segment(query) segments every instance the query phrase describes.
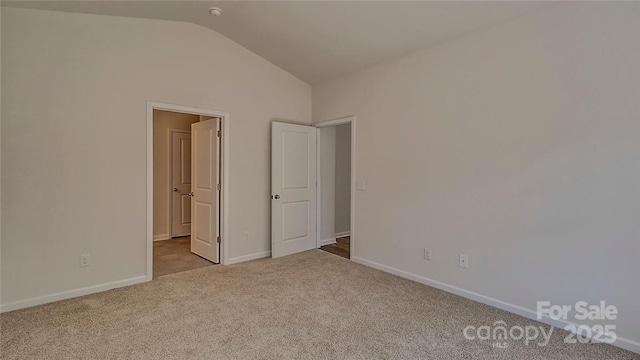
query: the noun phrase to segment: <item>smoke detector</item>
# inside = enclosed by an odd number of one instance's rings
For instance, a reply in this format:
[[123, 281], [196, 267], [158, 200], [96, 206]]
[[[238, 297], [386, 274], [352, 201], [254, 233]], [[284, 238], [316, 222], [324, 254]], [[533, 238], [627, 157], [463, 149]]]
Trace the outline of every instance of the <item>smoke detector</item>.
[[212, 7], [209, 9], [209, 13], [213, 16], [217, 16], [216, 17], [221, 15], [223, 10], [217, 7]]

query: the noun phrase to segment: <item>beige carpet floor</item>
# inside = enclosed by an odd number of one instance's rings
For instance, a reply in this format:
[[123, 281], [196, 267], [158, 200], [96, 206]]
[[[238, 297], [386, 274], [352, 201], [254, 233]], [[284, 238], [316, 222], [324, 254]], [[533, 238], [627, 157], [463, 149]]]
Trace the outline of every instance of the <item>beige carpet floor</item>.
[[265, 259], [229, 266], [213, 266], [165, 276], [152, 282], [8, 313], [0, 315], [2, 359], [525, 359], [640, 359], [638, 355], [605, 344], [571, 345], [563, 343], [565, 332], [555, 331], [549, 346], [543, 347], [512, 340], [506, 349], [492, 347], [492, 341], [466, 340], [461, 333], [467, 325], [490, 325], [499, 320], [514, 325], [540, 324], [488, 306], [350, 262], [343, 258], [318, 250], [314, 250], [280, 259]]

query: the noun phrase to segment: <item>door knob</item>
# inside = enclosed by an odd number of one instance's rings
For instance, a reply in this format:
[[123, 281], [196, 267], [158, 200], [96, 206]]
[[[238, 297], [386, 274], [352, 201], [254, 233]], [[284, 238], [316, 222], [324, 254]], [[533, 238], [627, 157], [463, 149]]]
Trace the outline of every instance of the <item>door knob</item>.
[[189, 192], [188, 195], [189, 197], [193, 197], [194, 195], [194, 193], [193, 192]]
[[273, 197], [276, 199], [280, 199], [280, 195], [277, 194]]
[[173, 192], [178, 192], [178, 188], [174, 187], [173, 190]]

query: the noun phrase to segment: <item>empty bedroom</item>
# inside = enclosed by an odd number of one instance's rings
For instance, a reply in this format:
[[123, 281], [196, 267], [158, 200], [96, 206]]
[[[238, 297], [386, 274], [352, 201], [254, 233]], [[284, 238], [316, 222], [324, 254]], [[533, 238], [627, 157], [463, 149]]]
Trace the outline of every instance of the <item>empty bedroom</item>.
[[640, 1], [206, 1], [0, 0], [0, 359], [511, 359], [640, 360]]

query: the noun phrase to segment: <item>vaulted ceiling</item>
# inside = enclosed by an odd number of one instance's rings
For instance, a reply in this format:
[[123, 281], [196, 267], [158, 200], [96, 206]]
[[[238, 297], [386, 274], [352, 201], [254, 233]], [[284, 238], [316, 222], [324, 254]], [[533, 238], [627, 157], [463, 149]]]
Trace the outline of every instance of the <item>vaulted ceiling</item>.
[[[315, 84], [434, 44], [447, 39], [507, 20], [543, 6], [543, 2], [514, 1], [496, 2], [465, 1], [224, 1], [2, 1], [3, 6], [8, 6], [85, 13], [191, 22], [215, 30], [310, 84]], [[212, 6], [223, 8], [222, 16], [212, 17], [207, 10]]]

